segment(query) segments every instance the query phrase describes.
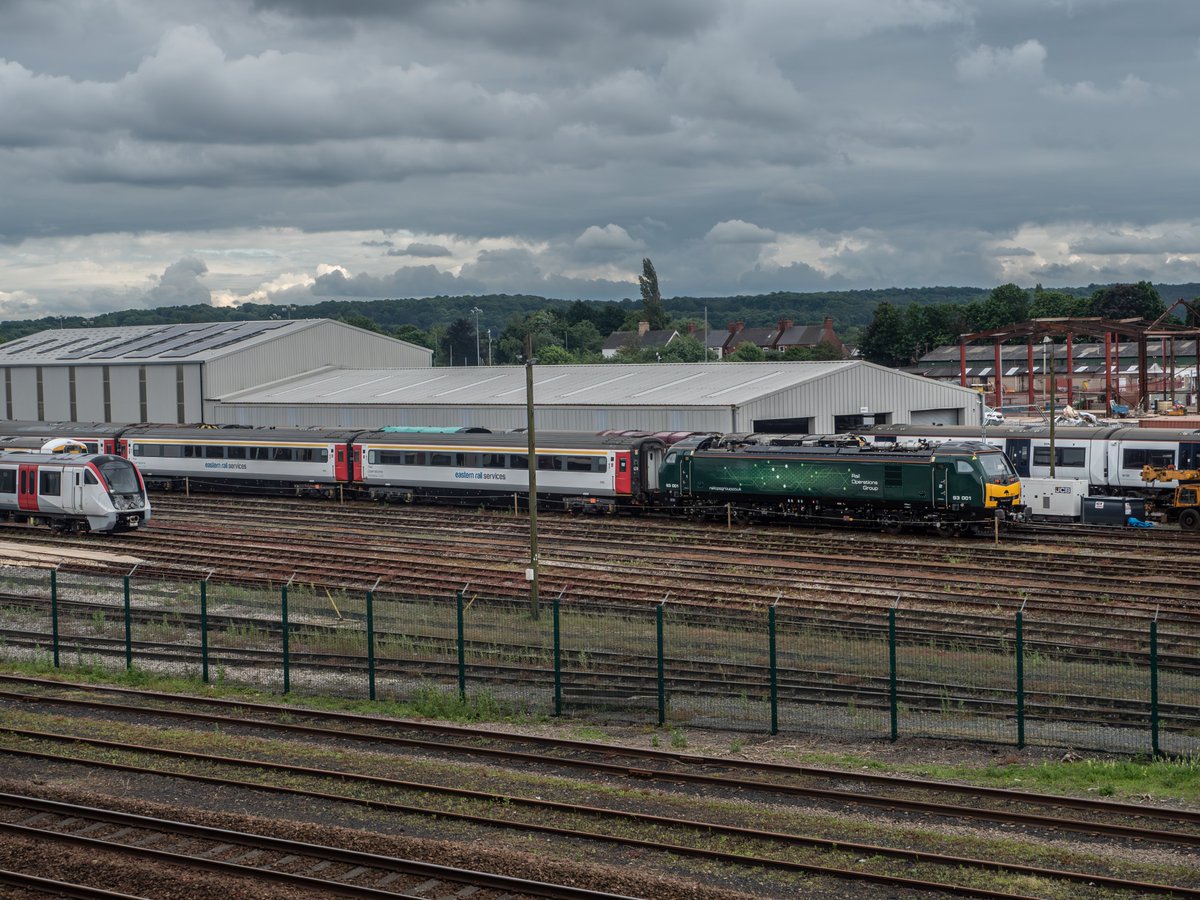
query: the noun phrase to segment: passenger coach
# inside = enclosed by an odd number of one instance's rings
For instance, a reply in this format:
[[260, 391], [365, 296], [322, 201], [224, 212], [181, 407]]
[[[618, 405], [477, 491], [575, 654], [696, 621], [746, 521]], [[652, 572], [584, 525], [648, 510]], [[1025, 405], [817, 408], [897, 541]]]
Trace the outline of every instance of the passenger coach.
[[[408, 434], [393, 432], [375, 432], [358, 435], [353, 444], [353, 480], [366, 488], [371, 496], [383, 499], [461, 501], [505, 497], [529, 491], [527, 437], [524, 433], [478, 434]], [[552, 499], [568, 510], [613, 511], [621, 507], [647, 506], [658, 486], [658, 473], [664, 445], [660, 439], [648, 436], [589, 435], [577, 433], [538, 432], [536, 454], [537, 490], [540, 500]]]

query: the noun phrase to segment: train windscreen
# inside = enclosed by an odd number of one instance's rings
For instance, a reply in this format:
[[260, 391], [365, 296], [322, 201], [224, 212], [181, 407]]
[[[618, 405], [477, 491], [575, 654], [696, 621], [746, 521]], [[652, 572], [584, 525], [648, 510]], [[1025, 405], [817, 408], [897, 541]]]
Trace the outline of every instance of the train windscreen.
[[99, 468], [105, 480], [113, 493], [125, 494], [140, 493], [140, 485], [133, 465], [126, 461], [117, 459], [111, 459], [99, 464]]

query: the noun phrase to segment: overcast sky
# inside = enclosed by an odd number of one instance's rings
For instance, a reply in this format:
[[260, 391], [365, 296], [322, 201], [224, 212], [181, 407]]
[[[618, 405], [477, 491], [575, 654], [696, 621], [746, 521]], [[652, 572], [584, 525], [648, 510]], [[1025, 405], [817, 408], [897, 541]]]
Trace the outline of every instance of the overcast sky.
[[643, 256], [653, 258], [665, 297], [898, 286], [1200, 281], [1200, 2], [1192, 0], [332, 0], [0, 0], [0, 318], [93, 313], [134, 306], [251, 300], [302, 304], [332, 297], [400, 297], [499, 292], [596, 299], [634, 297]]

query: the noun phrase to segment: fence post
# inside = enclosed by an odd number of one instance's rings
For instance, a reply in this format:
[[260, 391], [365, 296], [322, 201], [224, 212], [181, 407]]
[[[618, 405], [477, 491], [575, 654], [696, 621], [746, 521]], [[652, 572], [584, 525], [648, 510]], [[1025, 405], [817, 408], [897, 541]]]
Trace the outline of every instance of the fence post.
[[563, 588], [553, 602], [553, 642], [554, 678], [554, 715], [557, 717], [562, 715], [562, 677], [561, 654], [560, 604]]
[[60, 651], [59, 620], [57, 602], [57, 565], [50, 573], [52, 644], [53, 664], [56, 669], [60, 667]]
[[466, 703], [466, 671], [465, 648], [464, 610], [463, 605], [464, 593], [467, 586], [462, 590], [456, 592], [457, 618], [458, 681], [460, 702]]
[[1157, 619], [1158, 611], [1156, 610], [1155, 617], [1150, 623], [1150, 708], [1152, 752], [1155, 757], [1162, 755], [1159, 740], [1159, 697]]
[[769, 645], [770, 685], [770, 701], [771, 719], [770, 734], [775, 736], [778, 732], [778, 682], [776, 624], [776, 607], [779, 597], [777, 596], [775, 603], [768, 609]]
[[896, 640], [896, 609], [893, 605], [888, 612], [889, 681], [890, 735], [891, 742], [897, 741], [898, 735], [897, 665]]
[[207, 601], [207, 584], [212, 571], [200, 582], [200, 631], [201, 645], [202, 679], [203, 683], [208, 684], [210, 679], [209, 666], [208, 638]]
[[659, 726], [665, 725], [667, 720], [667, 695], [666, 666], [662, 654], [662, 610], [666, 605], [667, 600], [666, 595], [658, 606], [654, 607], [654, 614], [655, 630], [658, 634], [659, 682]]
[[283, 690], [284, 696], [290, 692], [289, 629], [288, 604], [288, 587], [291, 582], [291, 578], [287, 583], [281, 587], [281, 622], [283, 669]]
[[1024, 671], [1023, 618], [1024, 601], [1021, 608], [1016, 612], [1015, 623], [1016, 653], [1016, 705], [1017, 727], [1017, 749], [1025, 749], [1025, 694]]
[[376, 671], [373, 610], [374, 598], [374, 592], [380, 582], [381, 576], [366, 594], [366, 629], [369, 699], [373, 702], [376, 698]]
[[127, 671], [132, 668], [132, 642], [131, 619], [131, 606], [130, 585], [131, 573], [123, 577], [123, 594], [125, 645], [125, 662]]

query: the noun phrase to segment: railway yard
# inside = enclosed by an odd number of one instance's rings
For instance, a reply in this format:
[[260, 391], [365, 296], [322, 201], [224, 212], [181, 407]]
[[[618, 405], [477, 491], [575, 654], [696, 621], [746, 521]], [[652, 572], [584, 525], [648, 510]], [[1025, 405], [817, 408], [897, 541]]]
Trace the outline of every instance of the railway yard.
[[[152, 525], [136, 533], [59, 536], [13, 524], [0, 530], [2, 612], [0, 866], [9, 895], [131, 896], [708, 897], [876, 896], [1087, 897], [1200, 896], [1200, 805], [1193, 744], [1200, 733], [1196, 536], [1173, 531], [1039, 526], [968, 539], [724, 522], [554, 515], [539, 516], [540, 619], [528, 609], [529, 520], [511, 512], [240, 497], [155, 495]], [[50, 616], [63, 674], [49, 663]]]

